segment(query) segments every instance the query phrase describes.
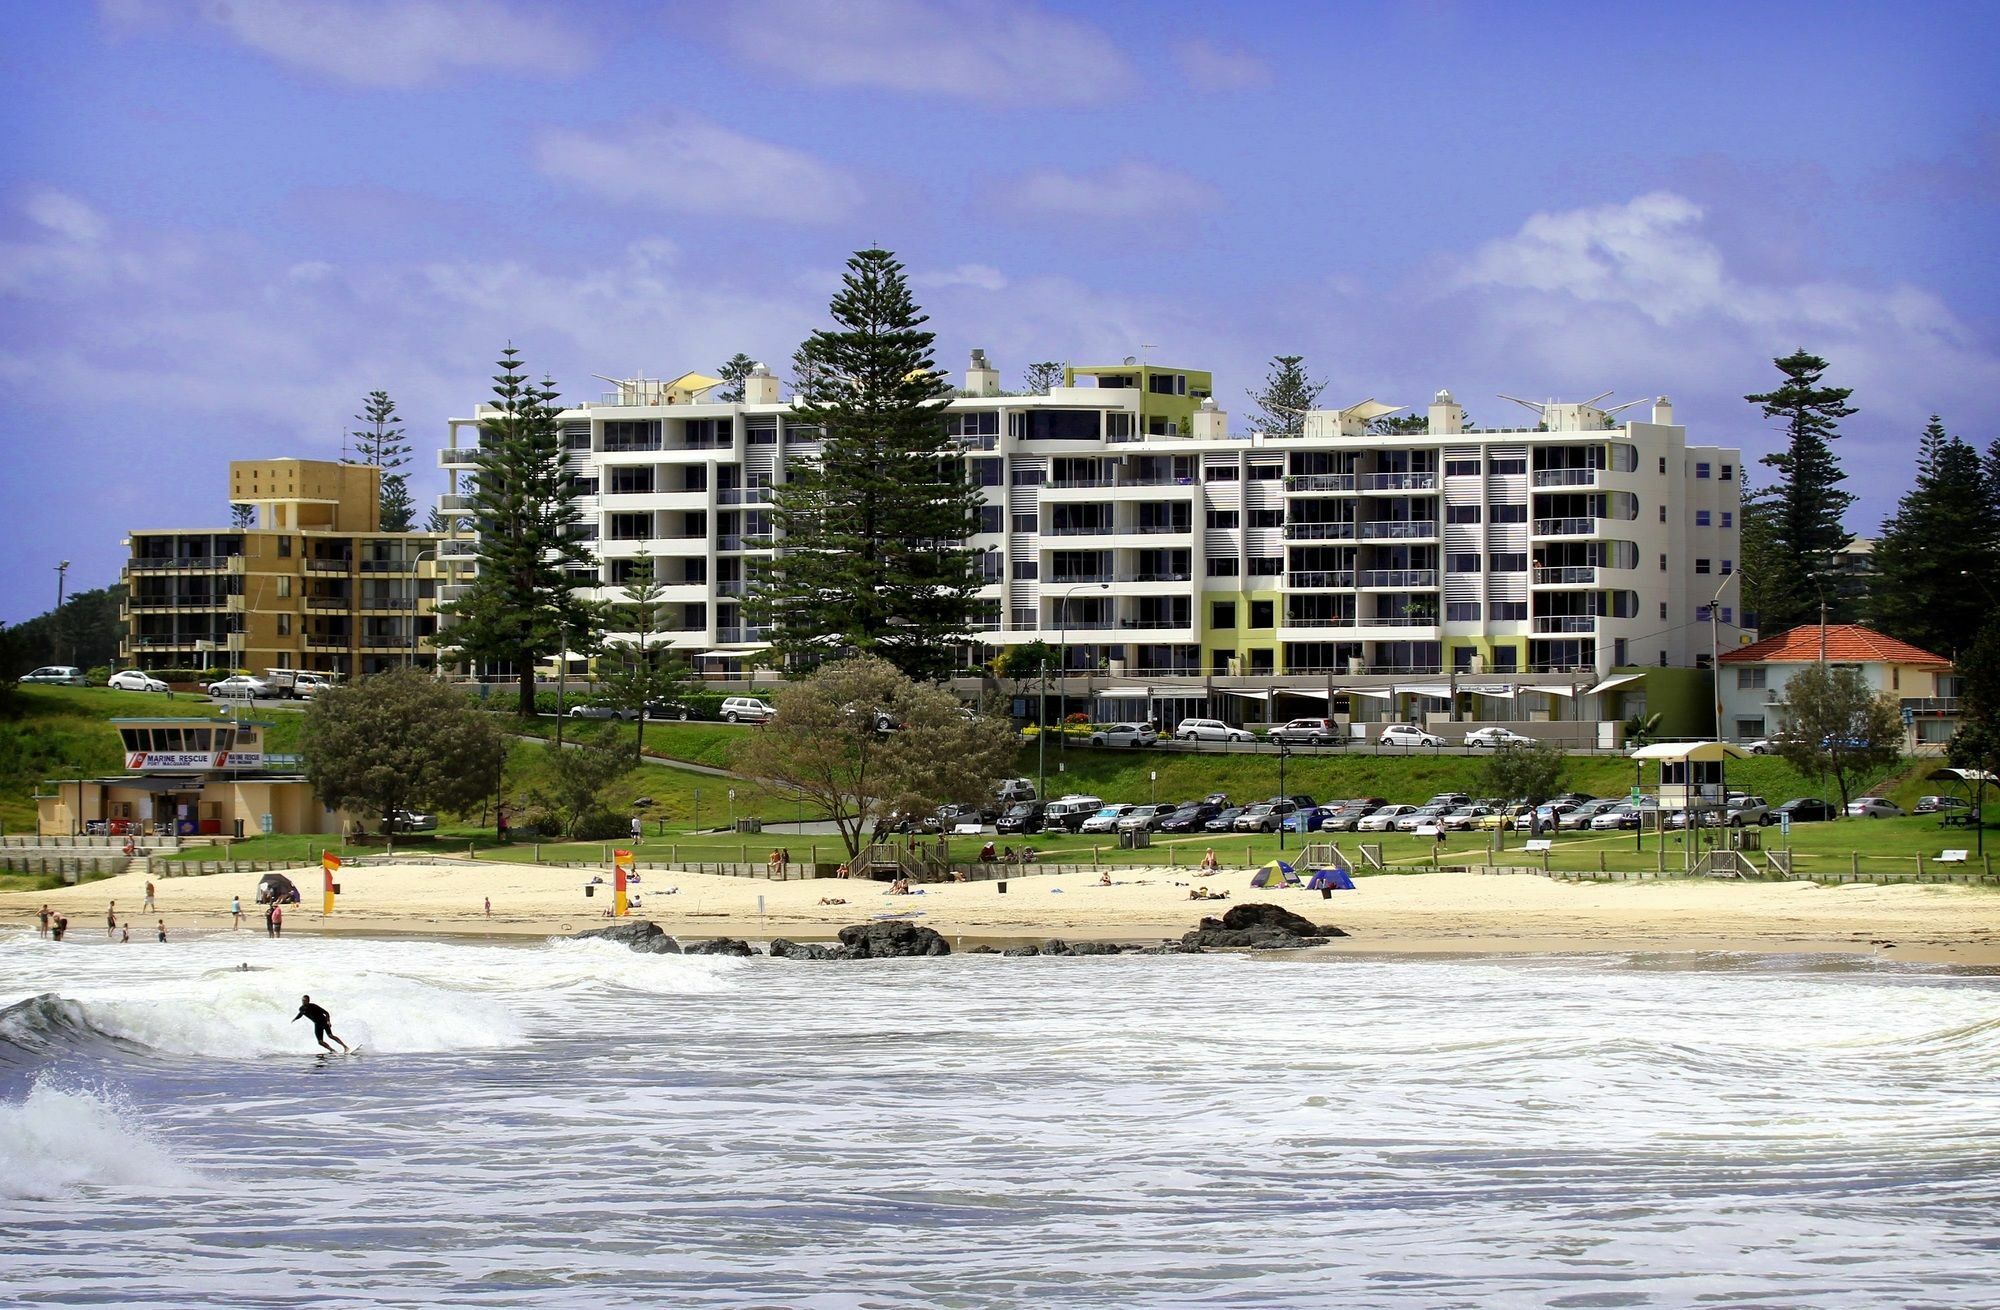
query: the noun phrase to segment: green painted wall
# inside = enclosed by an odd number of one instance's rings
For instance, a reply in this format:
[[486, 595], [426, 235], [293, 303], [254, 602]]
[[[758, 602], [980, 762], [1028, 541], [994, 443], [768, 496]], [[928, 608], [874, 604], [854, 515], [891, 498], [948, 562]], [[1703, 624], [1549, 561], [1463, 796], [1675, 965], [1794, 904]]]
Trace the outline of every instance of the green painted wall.
[[1714, 732], [1713, 686], [1707, 670], [1645, 666], [1618, 667], [1614, 672], [1644, 675], [1644, 683], [1619, 695], [1618, 718], [1629, 717], [1642, 697], [1647, 712], [1661, 715], [1659, 734], [1664, 737], [1709, 738]]

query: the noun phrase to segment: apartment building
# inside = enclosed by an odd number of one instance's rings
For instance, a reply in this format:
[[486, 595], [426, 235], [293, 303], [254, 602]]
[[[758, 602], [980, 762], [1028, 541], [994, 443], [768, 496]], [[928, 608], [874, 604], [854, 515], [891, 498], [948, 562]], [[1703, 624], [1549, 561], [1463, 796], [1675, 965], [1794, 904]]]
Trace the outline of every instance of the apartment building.
[[[1638, 669], [1706, 663], [1711, 603], [1735, 645], [1736, 607], [1714, 599], [1737, 560], [1740, 455], [1725, 447], [1689, 444], [1664, 396], [1637, 422], [1591, 403], [1533, 404], [1534, 426], [1473, 430], [1449, 392], [1438, 392], [1418, 432], [1374, 430], [1402, 408], [1373, 402], [1309, 414], [1299, 437], [1232, 433], [1208, 372], [1141, 361], [1065, 370], [1064, 384], [1039, 397], [1002, 394], [997, 370], [978, 351], [942, 421], [985, 501], [975, 547], [986, 582], [969, 671], [1007, 644], [1041, 639], [1060, 650], [1059, 678], [1084, 678], [1091, 699], [1143, 699], [1166, 720], [1190, 704], [1292, 695], [1346, 705], [1355, 718], [1467, 711], [1521, 719], [1577, 717], [1588, 697], [1596, 718], [1634, 709], [1608, 696], [1616, 687], [1642, 693]], [[794, 419], [775, 378], [759, 368], [739, 404], [706, 403], [698, 374], [670, 382], [636, 379], [561, 416], [578, 499], [598, 560], [575, 579], [600, 599], [613, 599], [641, 550], [655, 557], [679, 651], [711, 673], [741, 673], [767, 637], [740, 617], [758, 537], [770, 531], [770, 492], [793, 462], [817, 455], [821, 433]], [[443, 510], [464, 515], [480, 414], [454, 420], [440, 463], [455, 478]], [[441, 545], [448, 598], [472, 568], [473, 541]]]
[[121, 661], [140, 668], [290, 668], [362, 675], [406, 664], [433, 665], [436, 534], [380, 532], [380, 470], [370, 466], [297, 459], [231, 461], [228, 499], [254, 508], [254, 527], [140, 529], [129, 533]]

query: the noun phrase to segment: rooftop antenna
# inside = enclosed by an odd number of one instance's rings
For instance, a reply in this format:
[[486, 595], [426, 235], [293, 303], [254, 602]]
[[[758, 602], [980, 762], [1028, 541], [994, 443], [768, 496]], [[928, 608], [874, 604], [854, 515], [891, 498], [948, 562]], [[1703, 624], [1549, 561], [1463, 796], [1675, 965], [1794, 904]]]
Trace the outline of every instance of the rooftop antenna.
[[1645, 398], [1642, 398], [1607, 408], [1603, 411], [1607, 416], [1615, 414], [1632, 407], [1645, 403]]

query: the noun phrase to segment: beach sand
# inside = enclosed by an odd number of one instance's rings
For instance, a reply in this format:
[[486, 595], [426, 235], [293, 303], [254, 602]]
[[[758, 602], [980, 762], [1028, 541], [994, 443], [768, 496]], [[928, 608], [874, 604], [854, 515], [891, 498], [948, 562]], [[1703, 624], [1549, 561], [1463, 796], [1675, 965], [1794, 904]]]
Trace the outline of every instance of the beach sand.
[[[925, 886], [918, 895], [890, 896], [881, 882], [833, 879], [776, 881], [645, 870], [633, 918], [649, 919], [682, 940], [718, 938], [829, 940], [841, 927], [888, 915], [905, 915], [962, 946], [1061, 938], [1145, 942], [1180, 936], [1200, 920], [1242, 902], [1271, 902], [1352, 934], [1324, 949], [1330, 952], [1462, 953], [1614, 951], [1864, 952], [1926, 962], [2000, 964], [2000, 892], [1963, 886], [1740, 883], [1726, 880], [1567, 882], [1529, 874], [1432, 873], [1360, 878], [1354, 892], [1252, 889], [1248, 870], [1203, 877], [1179, 870], [1119, 870], [1108, 888], [1089, 875], [1026, 874], [1006, 881]], [[463, 860], [446, 864], [350, 865], [338, 875], [343, 888], [334, 917], [321, 916], [317, 866], [292, 872], [306, 902], [286, 908], [285, 933], [547, 936], [606, 926], [611, 887], [584, 896], [590, 870]], [[259, 874], [158, 878], [158, 911], [142, 913], [145, 877], [133, 874], [46, 892], [0, 894], [0, 922], [29, 923], [44, 901], [70, 918], [72, 940], [101, 943], [107, 901], [132, 920], [134, 943], [153, 945], [154, 918], [165, 918], [171, 936], [232, 931], [227, 908], [232, 894], [244, 900], [243, 933], [263, 932], [262, 909], [251, 902]], [[1229, 893], [1229, 901], [1191, 902], [1190, 888], [1200, 884]]]

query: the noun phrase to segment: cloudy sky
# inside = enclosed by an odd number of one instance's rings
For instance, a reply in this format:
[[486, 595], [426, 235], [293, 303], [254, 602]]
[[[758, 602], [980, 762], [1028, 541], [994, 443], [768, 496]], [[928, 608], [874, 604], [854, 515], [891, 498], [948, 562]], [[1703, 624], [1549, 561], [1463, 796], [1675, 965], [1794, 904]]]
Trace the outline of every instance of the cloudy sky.
[[593, 373], [671, 375], [744, 351], [780, 367], [823, 310], [849, 252], [879, 242], [905, 259], [950, 369], [984, 346], [1011, 384], [1033, 359], [1103, 362], [1132, 354], [1216, 370], [1222, 405], [1240, 415], [1271, 354], [1303, 353], [1333, 402], [1420, 403], [1449, 386], [1479, 423], [1510, 426], [1525, 414], [1497, 397], [1672, 396], [1692, 438], [1769, 451], [1773, 436], [1741, 395], [1771, 381], [1770, 358], [1803, 345], [1828, 358], [1860, 408], [1838, 449], [1862, 498], [1851, 527], [1871, 531], [1907, 483], [1912, 438], [1932, 410], [1983, 447], [2000, 411], [1998, 7], [1988, 4], [1217, 4], [842, 0], [546, 5], [519, 0], [15, 0], [0, 51], [10, 123], [0, 135], [0, 374], [9, 389], [0, 511], [15, 543], [0, 579], [0, 621], [46, 610], [64, 557], [72, 590], [115, 581], [127, 530], [224, 524], [228, 458], [337, 455], [365, 392], [389, 390], [409, 423], [419, 498], [436, 494], [443, 419], [483, 397], [495, 353], [510, 340], [570, 398], [595, 397]]

